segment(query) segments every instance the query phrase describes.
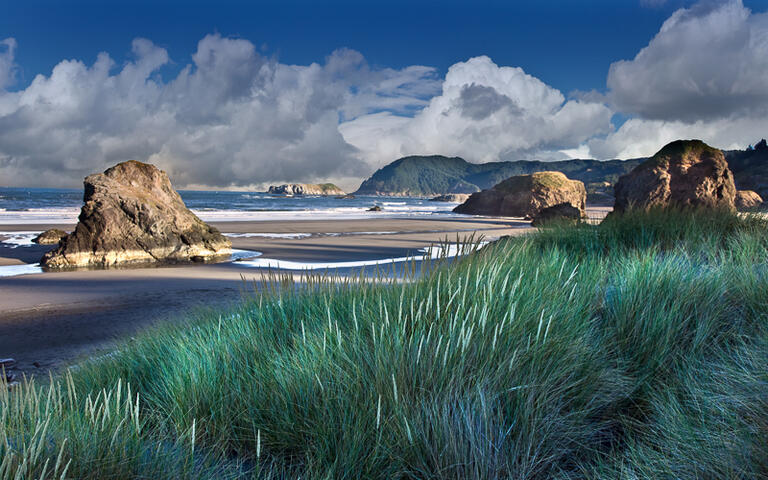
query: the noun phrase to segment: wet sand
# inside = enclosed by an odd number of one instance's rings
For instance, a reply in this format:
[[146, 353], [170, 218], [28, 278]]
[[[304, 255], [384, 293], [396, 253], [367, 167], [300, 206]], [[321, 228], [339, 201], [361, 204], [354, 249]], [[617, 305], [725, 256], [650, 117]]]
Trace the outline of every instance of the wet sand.
[[[180, 321], [203, 308], [225, 308], [253, 292], [261, 280], [264, 270], [245, 267], [234, 263], [183, 265], [147, 268], [54, 272], [0, 278], [0, 357], [11, 357], [17, 359], [19, 372], [39, 374], [71, 364], [82, 358], [101, 354], [113, 348], [115, 340], [127, 338], [144, 328], [158, 323]], [[383, 259], [417, 255], [419, 249], [443, 241], [483, 236], [489, 238], [520, 234], [530, 230], [529, 223], [521, 220], [492, 218], [388, 218], [326, 221], [269, 221], [212, 223], [224, 233], [241, 233], [314, 234], [306, 238], [232, 237], [233, 248], [261, 252], [263, 258], [309, 262], [338, 262]], [[0, 265], [15, 265], [36, 262], [51, 246], [0, 247]], [[55, 226], [70, 232], [74, 225], [0, 225], [0, 232], [41, 231]]]
[[[204, 308], [226, 308], [252, 293], [262, 280], [265, 270], [251, 268], [235, 263], [182, 265], [146, 268], [51, 272], [0, 278], [0, 358], [12, 357], [18, 361], [18, 372], [38, 375], [75, 363], [80, 359], [104, 353], [113, 348], [116, 340], [128, 338], [146, 327], [164, 322], [180, 322]], [[482, 237], [493, 239], [507, 235], [518, 235], [532, 231], [529, 223], [520, 219], [476, 217], [372, 218], [365, 219], [229, 222], [211, 223], [225, 233], [314, 234], [306, 238], [232, 237], [233, 248], [261, 252], [261, 258], [307, 262], [341, 262], [383, 259], [417, 255], [419, 249], [444, 241]], [[13, 249], [0, 244], [0, 266], [34, 263], [52, 246], [19, 246]], [[0, 225], [0, 232], [41, 231], [54, 227], [70, 232], [75, 225]], [[609, 209], [589, 208], [589, 215], [594, 218], [603, 217]], [[355, 269], [348, 269], [345, 273], [355, 273]]]

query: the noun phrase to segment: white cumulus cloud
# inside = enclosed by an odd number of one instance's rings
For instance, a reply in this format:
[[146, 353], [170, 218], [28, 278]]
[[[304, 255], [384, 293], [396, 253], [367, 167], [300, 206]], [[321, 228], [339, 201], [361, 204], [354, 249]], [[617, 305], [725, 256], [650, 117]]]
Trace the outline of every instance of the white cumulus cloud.
[[430, 100], [428, 105], [412, 117], [386, 112], [379, 112], [358, 117], [341, 125], [340, 129], [346, 140], [379, 165], [404, 155], [417, 154], [435, 154], [458, 155], [475, 162], [527, 158], [552, 158], [565, 156], [562, 150], [577, 149], [580, 144], [593, 136], [610, 132], [612, 111], [602, 103], [576, 100], [566, 100], [561, 92], [525, 72], [521, 68], [498, 66], [487, 56], [479, 56], [453, 65], [446, 74], [441, 93]]
[[[371, 69], [359, 53], [344, 49], [332, 53], [323, 64], [287, 65], [259, 55], [251, 41], [208, 35], [200, 41], [191, 61], [171, 80], [163, 81], [158, 71], [171, 60], [167, 51], [142, 38], [133, 41], [133, 60], [119, 66], [104, 52], [90, 65], [78, 60], [61, 61], [48, 76], [38, 75], [27, 88], [13, 92], [0, 88], [0, 178], [5, 185], [77, 186], [84, 176], [130, 158], [149, 161], [169, 171], [175, 184], [218, 187], [263, 185], [270, 182], [336, 180], [352, 188], [371, 169], [354, 147], [345, 142], [338, 129], [340, 116], [366, 114], [383, 108], [399, 112], [420, 108], [438, 88], [432, 68], [416, 66], [400, 69]], [[0, 59], [0, 80], [12, 73], [15, 42], [6, 39], [7, 51]]]
[[589, 141], [590, 153], [597, 158], [642, 156], [652, 154], [667, 142], [680, 138], [700, 138], [720, 148], [743, 148], [768, 134], [768, 14], [751, 12], [738, 0], [722, 2], [703, 1], [689, 8], [676, 11], [663, 25], [653, 39], [631, 60], [611, 64], [607, 82], [609, 89], [608, 97], [615, 109], [631, 116], [615, 133]]

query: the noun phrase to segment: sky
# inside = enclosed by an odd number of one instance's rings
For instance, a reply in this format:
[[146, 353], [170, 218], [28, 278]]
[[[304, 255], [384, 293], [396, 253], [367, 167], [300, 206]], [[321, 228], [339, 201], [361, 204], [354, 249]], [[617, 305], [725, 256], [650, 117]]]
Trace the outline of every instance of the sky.
[[332, 181], [351, 191], [373, 171], [402, 156], [420, 154], [458, 155], [472, 162], [530, 159], [625, 158], [650, 155], [676, 138], [699, 138], [722, 149], [743, 148], [768, 134], [768, 0], [620, 0], [511, 2], [505, 1], [268, 1], [88, 1], [29, 0], [5, 4], [0, 12], [0, 186], [80, 187], [83, 177], [130, 158], [151, 162], [168, 171], [175, 185], [182, 188], [259, 189], [275, 183]]

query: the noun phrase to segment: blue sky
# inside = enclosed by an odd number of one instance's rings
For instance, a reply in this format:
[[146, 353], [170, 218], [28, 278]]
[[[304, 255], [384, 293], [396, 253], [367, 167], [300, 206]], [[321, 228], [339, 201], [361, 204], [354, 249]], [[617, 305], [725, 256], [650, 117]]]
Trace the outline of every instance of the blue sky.
[[[0, 17], [0, 37], [14, 37], [20, 44], [16, 59], [21, 68], [17, 88], [26, 86], [37, 73], [48, 74], [61, 59], [77, 58], [91, 63], [100, 51], [106, 51], [119, 63], [130, 56], [130, 42], [142, 36], [167, 49], [177, 66], [187, 62], [199, 39], [210, 33], [246, 38], [284, 63], [307, 64], [321, 60], [339, 47], [349, 47], [362, 53], [370, 64], [396, 68], [417, 64], [433, 66], [444, 72], [454, 63], [479, 55], [488, 55], [499, 65], [515, 65], [566, 93], [575, 90], [604, 90], [608, 66], [614, 61], [633, 57], [649, 40], [673, 11], [693, 1], [641, 2], [637, 0], [592, 0], [588, 1], [544, 0], [525, 2], [503, 1], [337, 1], [325, 2], [292, 0], [259, 2], [249, 1], [96, 1], [27, 0], [7, 2]], [[745, 1], [754, 10], [766, 10], [767, 1]], [[175, 74], [173, 64], [164, 70]]]
[[246, 1], [94, 1], [27, 0], [5, 2], [0, 13], [0, 183], [11, 186], [78, 186], [83, 176], [130, 158], [151, 162], [169, 171], [178, 186], [193, 188], [262, 188], [270, 183], [332, 181], [350, 189], [378, 168], [404, 155], [431, 154], [458, 155], [472, 162], [577, 158], [628, 158], [651, 155], [671, 139], [699, 138], [719, 148], [743, 148], [768, 134], [768, 0], [620, 0], [511, 2], [405, 1], [372, 2]]

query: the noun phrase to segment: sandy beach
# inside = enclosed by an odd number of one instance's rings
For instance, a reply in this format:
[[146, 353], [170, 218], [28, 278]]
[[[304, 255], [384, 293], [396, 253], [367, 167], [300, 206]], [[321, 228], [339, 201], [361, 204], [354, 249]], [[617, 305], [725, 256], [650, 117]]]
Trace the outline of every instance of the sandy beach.
[[[255, 289], [265, 270], [231, 262], [227, 263], [165, 266], [161, 267], [57, 272], [0, 277], [0, 357], [12, 357], [18, 361], [18, 370], [28, 374], [39, 374], [74, 363], [79, 359], [104, 353], [113, 347], [115, 340], [129, 337], [141, 329], [161, 322], [182, 321], [199, 309], [227, 307]], [[297, 262], [344, 262], [395, 258], [419, 254], [419, 249], [447, 240], [454, 241], [472, 236], [493, 239], [506, 235], [522, 234], [530, 229], [528, 222], [505, 218], [440, 217], [434, 218], [387, 218], [362, 219], [229, 222], [213, 223], [221, 231], [230, 235], [234, 249], [261, 252], [260, 257]], [[50, 246], [9, 246], [3, 243], [0, 247], [0, 266], [34, 264]], [[9, 232], [35, 232], [54, 227], [69, 231], [74, 228], [74, 224], [44, 225], [0, 225], [0, 240], [7, 238]]]

